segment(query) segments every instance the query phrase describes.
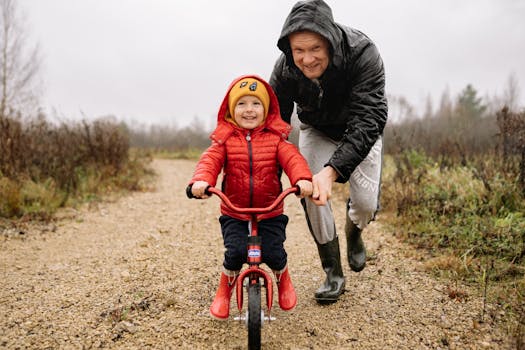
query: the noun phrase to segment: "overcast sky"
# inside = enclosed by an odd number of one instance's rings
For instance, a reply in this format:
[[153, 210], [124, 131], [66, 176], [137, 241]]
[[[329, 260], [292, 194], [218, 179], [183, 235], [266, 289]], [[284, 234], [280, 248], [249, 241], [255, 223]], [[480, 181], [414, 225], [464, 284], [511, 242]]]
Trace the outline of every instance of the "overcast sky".
[[[248, 1], [244, 0], [21, 0], [16, 2], [25, 14], [27, 31], [31, 39], [39, 43], [43, 60], [42, 77], [44, 84], [43, 104], [46, 111], [56, 111], [67, 119], [93, 118], [111, 114], [122, 120], [184, 126], [197, 116], [208, 125], [215, 120], [217, 110], [229, 84], [239, 74], [254, 73], [268, 79], [275, 60], [279, 54], [276, 43], [284, 21], [295, 1], [285, 0]], [[472, 84], [482, 96], [502, 95], [511, 74], [518, 80], [520, 95], [520, 105], [525, 107], [525, 0], [327, 0], [337, 22], [352, 26], [365, 32], [377, 45], [385, 63], [388, 95], [405, 97], [414, 106], [421, 108], [429, 94], [436, 104], [447, 88], [453, 98], [468, 84]]]

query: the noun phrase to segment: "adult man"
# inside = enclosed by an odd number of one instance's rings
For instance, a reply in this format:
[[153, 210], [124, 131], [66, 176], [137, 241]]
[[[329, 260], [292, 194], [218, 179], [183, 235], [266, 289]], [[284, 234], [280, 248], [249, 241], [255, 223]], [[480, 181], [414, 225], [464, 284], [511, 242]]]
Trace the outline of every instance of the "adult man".
[[382, 134], [387, 118], [387, 103], [384, 90], [385, 82], [383, 63], [375, 45], [366, 35], [355, 29], [335, 23], [331, 9], [323, 0], [297, 1], [286, 19], [277, 45], [282, 52], [275, 65], [270, 82], [278, 97], [283, 119], [290, 122], [295, 102], [300, 123], [299, 148], [307, 160], [314, 175], [312, 200], [302, 200], [309, 229], [316, 243], [326, 279], [315, 294], [315, 299], [320, 303], [336, 302], [345, 289], [345, 278], [342, 271], [338, 238], [335, 228], [334, 216], [329, 202], [333, 182], [349, 182], [350, 194], [348, 202], [345, 229], [347, 240], [349, 265], [352, 270], [358, 272], [365, 268], [366, 254], [361, 232], [374, 217], [378, 206], [382, 159]]

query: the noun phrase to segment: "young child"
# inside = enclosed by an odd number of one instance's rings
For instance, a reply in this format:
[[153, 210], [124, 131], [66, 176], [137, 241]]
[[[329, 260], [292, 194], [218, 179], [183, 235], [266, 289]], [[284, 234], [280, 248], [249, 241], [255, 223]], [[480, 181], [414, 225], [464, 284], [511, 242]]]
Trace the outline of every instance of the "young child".
[[[208, 198], [204, 190], [209, 186], [215, 186], [219, 173], [223, 171], [222, 190], [229, 198], [233, 204], [239, 207], [268, 207], [282, 191], [280, 179], [281, 168], [287, 174], [292, 185], [297, 185], [300, 189], [299, 198], [312, 195], [312, 175], [305, 160], [294, 145], [286, 140], [292, 127], [281, 119], [277, 97], [267, 82], [255, 75], [246, 75], [235, 79], [229, 87], [218, 112], [217, 127], [211, 135], [212, 144], [202, 155], [187, 189], [196, 198]], [[221, 216], [219, 220], [225, 245], [224, 261], [218, 289], [210, 308], [211, 316], [224, 321], [229, 315], [230, 299], [237, 275], [247, 259], [248, 222], [250, 215], [233, 212], [221, 203]], [[274, 211], [259, 216], [258, 232], [262, 239], [262, 251], [263, 263], [273, 270], [277, 280], [279, 305], [284, 310], [290, 310], [295, 307], [297, 299], [287, 267], [287, 254], [284, 248], [285, 233], [288, 217], [283, 214], [282, 202]]]

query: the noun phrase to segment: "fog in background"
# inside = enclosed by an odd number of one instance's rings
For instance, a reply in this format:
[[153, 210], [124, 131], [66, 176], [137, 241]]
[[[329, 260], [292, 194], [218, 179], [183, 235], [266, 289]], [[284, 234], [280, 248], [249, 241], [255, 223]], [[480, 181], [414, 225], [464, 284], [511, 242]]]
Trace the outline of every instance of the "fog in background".
[[[109, 115], [131, 122], [165, 124], [183, 126], [197, 118], [211, 126], [228, 85], [237, 75], [254, 73], [268, 79], [279, 52], [276, 43], [283, 23], [295, 1], [283, 0], [250, 1], [242, 0], [217, 1], [213, 0], [174, 1], [169, 0], [21, 0], [17, 3], [25, 16], [28, 38], [39, 43], [42, 56], [43, 108], [48, 114], [70, 119], [93, 118]], [[484, 98], [502, 94], [511, 75], [518, 81], [520, 107], [525, 105], [525, 2], [520, 0], [431, 0], [373, 1], [329, 0], [336, 22], [352, 26], [365, 32], [377, 45], [385, 63], [388, 95], [405, 97], [418, 111], [422, 111], [429, 96], [436, 106], [446, 90], [453, 98], [470, 83]]]

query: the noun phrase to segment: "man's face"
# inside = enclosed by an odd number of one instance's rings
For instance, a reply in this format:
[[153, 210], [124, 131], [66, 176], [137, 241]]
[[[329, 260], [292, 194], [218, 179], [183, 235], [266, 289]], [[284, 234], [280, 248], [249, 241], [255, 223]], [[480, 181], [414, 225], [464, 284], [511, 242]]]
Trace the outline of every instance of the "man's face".
[[300, 69], [307, 78], [314, 79], [320, 78], [327, 68], [329, 63], [329, 45], [327, 40], [317, 33], [306, 31], [301, 32], [296, 32], [289, 35], [289, 41], [295, 65]]

